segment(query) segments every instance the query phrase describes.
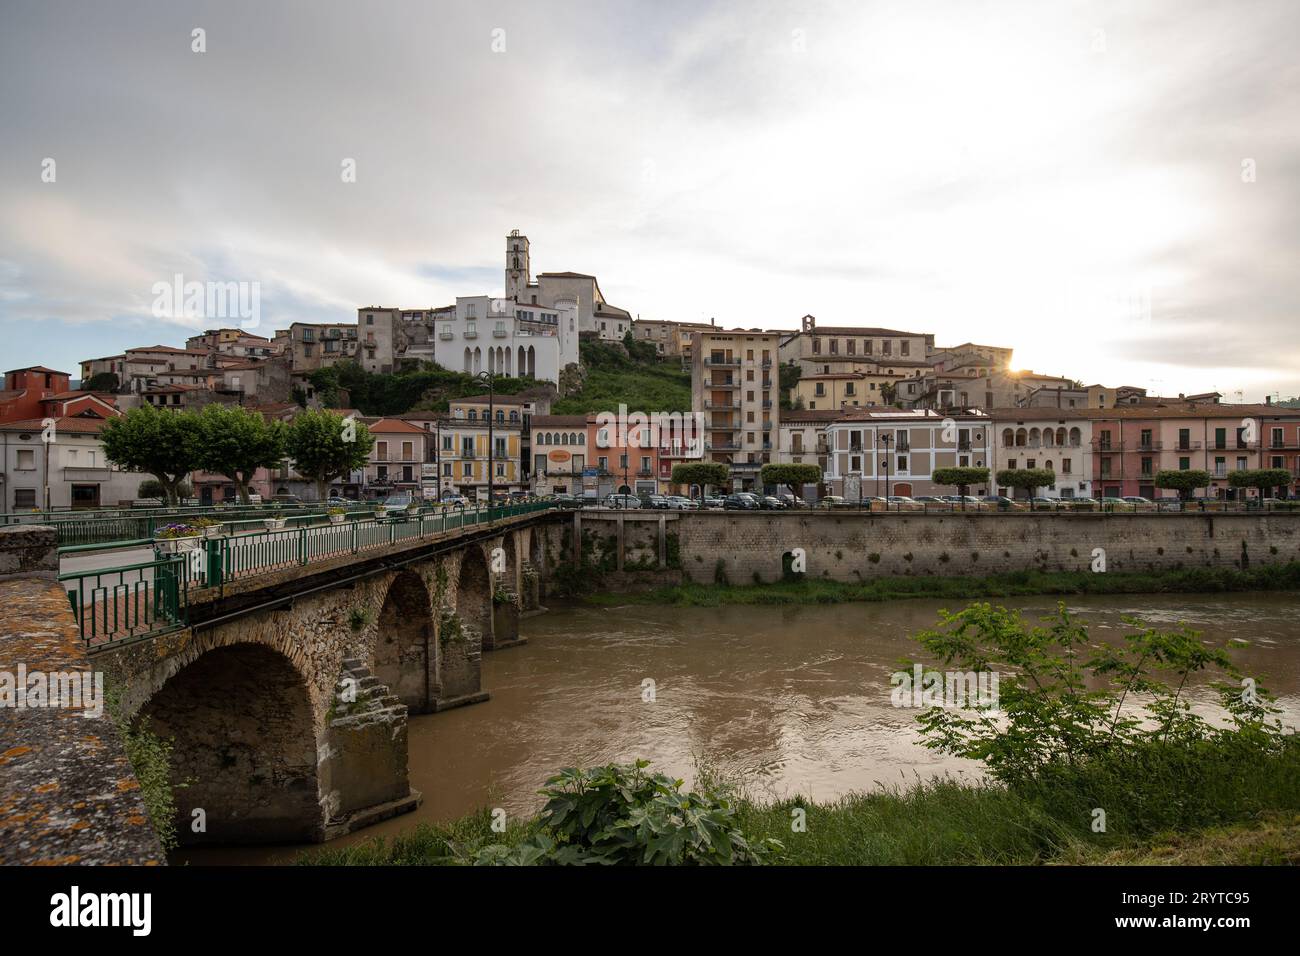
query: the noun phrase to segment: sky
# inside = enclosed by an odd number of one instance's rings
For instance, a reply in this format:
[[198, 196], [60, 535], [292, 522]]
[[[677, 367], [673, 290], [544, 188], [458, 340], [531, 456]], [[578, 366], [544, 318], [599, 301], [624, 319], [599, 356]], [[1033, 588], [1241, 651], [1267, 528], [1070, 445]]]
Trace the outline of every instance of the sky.
[[1067, 2], [541, 2], [84, 2], [6, 2], [0, 15], [0, 366], [48, 365], [74, 373], [80, 360], [156, 343], [180, 345], [193, 331], [234, 322], [155, 314], [157, 282], [242, 282], [259, 291], [258, 335], [297, 321], [354, 321], [358, 306], [430, 307], [502, 289], [506, 234], [517, 228], [531, 239], [533, 270], [595, 273], [608, 301], [641, 317], [790, 330], [809, 312], [823, 325], [863, 325], [935, 333], [939, 346], [969, 341], [1014, 347], [1016, 367], [1169, 394], [1219, 390], [1231, 401], [1300, 394], [1300, 67], [1294, 50], [1300, 7], [1294, 0]]

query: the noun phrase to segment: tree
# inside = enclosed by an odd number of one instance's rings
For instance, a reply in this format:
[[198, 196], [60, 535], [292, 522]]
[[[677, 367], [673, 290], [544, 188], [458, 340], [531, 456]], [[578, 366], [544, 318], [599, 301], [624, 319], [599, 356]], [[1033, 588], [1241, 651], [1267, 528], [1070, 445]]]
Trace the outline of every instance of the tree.
[[81, 388], [86, 391], [103, 392], [117, 392], [120, 386], [117, 374], [111, 371], [98, 373], [83, 382]]
[[[167, 489], [156, 479], [151, 478], [141, 481], [137, 489], [137, 497], [141, 499], [152, 498], [163, 502], [168, 498]], [[178, 496], [183, 499], [192, 496], [192, 486], [187, 482], [181, 482], [177, 489]]]
[[1036, 491], [1042, 487], [1055, 487], [1056, 481], [1056, 475], [1053, 470], [1042, 468], [1030, 469], [1006, 469], [998, 471], [996, 475], [996, 481], [1001, 486], [1025, 490], [1030, 498], [1034, 497]]
[[1210, 476], [1207, 470], [1161, 470], [1154, 476], [1154, 485], [1159, 488], [1179, 491], [1179, 499], [1187, 500], [1194, 490], [1208, 486], [1210, 482]]
[[283, 423], [265, 418], [262, 414], [236, 405], [209, 404], [197, 417], [197, 432], [199, 440], [198, 467], [206, 471], [223, 475], [235, 484], [241, 504], [249, 504], [248, 486], [258, 468], [277, 466], [285, 456], [285, 427]]
[[196, 417], [193, 413], [162, 411], [148, 404], [129, 411], [126, 415], [108, 420], [100, 434], [107, 458], [122, 468], [151, 473], [162, 486], [170, 504], [178, 504], [181, 485], [188, 473], [198, 467], [198, 451]]
[[932, 475], [933, 482], [940, 485], [957, 487], [958, 495], [962, 497], [962, 505], [964, 510], [965, 504], [964, 500], [970, 486], [988, 483], [989, 468], [961, 466], [937, 468]]
[[692, 485], [697, 483], [701, 489], [701, 502], [704, 496], [707, 486], [724, 486], [730, 479], [730, 469], [727, 464], [714, 462], [679, 463], [672, 468], [671, 481], [676, 484]]
[[1229, 473], [1228, 480], [1230, 485], [1235, 488], [1255, 488], [1259, 490], [1261, 500], [1265, 496], [1265, 492], [1272, 489], [1289, 487], [1291, 480], [1291, 475], [1285, 468], [1268, 468], [1266, 469], [1240, 470]]
[[812, 464], [765, 464], [760, 471], [760, 480], [763, 485], [788, 485], [793, 495], [798, 496], [799, 490], [805, 484], [819, 484], [822, 480], [822, 472], [819, 466]]
[[297, 414], [286, 431], [284, 450], [292, 460], [298, 473], [316, 483], [318, 500], [325, 501], [328, 484], [335, 479], [363, 467], [368, 461], [374, 438], [364, 424], [346, 419], [336, 413], [325, 411], [308, 411]]

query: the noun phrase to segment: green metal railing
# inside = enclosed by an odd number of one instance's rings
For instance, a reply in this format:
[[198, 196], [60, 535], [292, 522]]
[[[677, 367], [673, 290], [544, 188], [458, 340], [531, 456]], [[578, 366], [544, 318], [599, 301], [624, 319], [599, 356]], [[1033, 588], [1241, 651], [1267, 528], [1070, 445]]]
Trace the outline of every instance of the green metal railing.
[[[77, 618], [82, 639], [93, 646], [154, 636], [186, 626], [190, 592], [271, 572], [378, 549], [553, 508], [553, 502], [528, 502], [492, 507], [448, 508], [416, 513], [401, 511], [377, 518], [369, 511], [356, 512], [339, 523], [330, 522], [322, 512], [284, 517], [286, 528], [233, 534], [212, 538], [185, 539], [180, 553], [129, 566], [71, 572], [60, 575]], [[103, 544], [61, 546], [60, 555], [75, 555], [104, 550]], [[152, 545], [152, 538], [110, 542], [113, 547]], [[229, 523], [233, 524], [261, 524], [266, 518]]]
[[184, 627], [187, 621], [188, 595], [196, 577], [196, 562], [190, 554], [177, 554], [153, 561], [128, 566], [59, 575], [78, 623], [81, 639], [92, 646], [157, 635]]

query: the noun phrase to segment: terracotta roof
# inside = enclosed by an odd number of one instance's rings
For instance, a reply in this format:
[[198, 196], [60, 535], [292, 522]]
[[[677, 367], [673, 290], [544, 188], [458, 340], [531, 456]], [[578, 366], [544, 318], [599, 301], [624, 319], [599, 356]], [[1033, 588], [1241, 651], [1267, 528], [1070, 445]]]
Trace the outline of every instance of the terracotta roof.
[[1058, 408], [1050, 406], [1033, 406], [990, 409], [986, 411], [992, 417], [1003, 420], [1038, 418], [1076, 419], [1098, 421], [1193, 418], [1230, 420], [1251, 417], [1269, 417], [1300, 418], [1300, 409], [1289, 409], [1267, 404], [1190, 404], [1185, 402], [1163, 405], [1123, 405], [1113, 408]]
[[202, 350], [179, 348], [161, 345], [156, 345], [151, 347], [141, 347], [125, 350], [128, 357], [131, 353], [144, 352], [159, 352], [167, 354], [189, 354], [206, 356], [210, 354], [210, 350]]
[[[106, 424], [106, 420], [98, 417], [72, 416], [63, 416], [55, 419], [55, 429], [73, 434], [98, 434]], [[0, 430], [16, 432], [40, 432], [44, 427], [44, 419], [31, 419], [22, 421], [0, 424]]]
[[838, 409], [793, 409], [789, 410], [781, 409], [779, 425], [792, 424], [800, 422], [826, 422], [840, 418], [844, 412]]
[[531, 417], [531, 427], [535, 429], [558, 428], [574, 428], [585, 429], [589, 420], [588, 416], [583, 414], [575, 415], [540, 415]]
[[6, 374], [10, 374], [16, 372], [32, 371], [60, 375], [68, 375], [68, 373], [63, 372], [42, 366], [32, 366], [23, 368], [9, 370]]
[[393, 418], [382, 418], [368, 427], [372, 433], [379, 433], [426, 434], [425, 430], [408, 422]]

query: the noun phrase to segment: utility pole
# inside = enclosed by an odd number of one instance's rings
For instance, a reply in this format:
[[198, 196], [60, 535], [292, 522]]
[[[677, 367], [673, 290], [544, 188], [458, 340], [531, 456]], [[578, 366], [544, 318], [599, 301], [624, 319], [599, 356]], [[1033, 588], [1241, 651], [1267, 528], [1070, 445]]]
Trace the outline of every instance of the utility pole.
[[488, 495], [489, 514], [494, 502], [494, 375], [490, 370], [479, 374], [478, 379], [486, 382], [489, 391], [488, 424]]

